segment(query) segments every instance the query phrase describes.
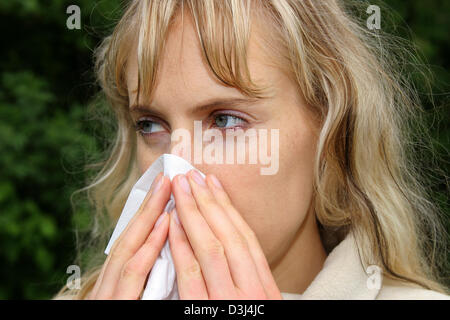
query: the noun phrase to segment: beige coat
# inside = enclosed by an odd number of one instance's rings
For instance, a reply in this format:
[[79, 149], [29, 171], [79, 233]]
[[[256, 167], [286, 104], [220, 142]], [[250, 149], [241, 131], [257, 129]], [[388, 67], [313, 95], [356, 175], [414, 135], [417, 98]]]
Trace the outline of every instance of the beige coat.
[[[318, 274], [303, 294], [289, 293], [282, 293], [283, 298], [287, 300], [320, 299], [339, 300], [349, 299], [358, 300], [390, 300], [413, 299], [439, 299], [450, 300], [450, 296], [433, 291], [424, 289], [418, 286], [413, 285], [407, 286], [402, 282], [396, 281], [383, 277], [381, 273], [376, 274], [371, 271], [367, 274], [361, 264], [353, 236], [351, 232], [343, 241], [332, 250], [325, 261], [323, 268]], [[379, 274], [381, 281], [374, 280]]]

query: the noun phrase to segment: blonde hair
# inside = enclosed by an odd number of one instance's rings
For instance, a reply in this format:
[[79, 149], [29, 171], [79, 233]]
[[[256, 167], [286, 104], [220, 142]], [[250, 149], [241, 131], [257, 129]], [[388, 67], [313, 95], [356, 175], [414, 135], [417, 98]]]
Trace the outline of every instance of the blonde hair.
[[[117, 125], [115, 140], [108, 152], [107, 160], [98, 164], [100, 171], [82, 191], [86, 191], [96, 217], [92, 235], [96, 242], [90, 242], [103, 257], [92, 261], [82, 280], [82, 289], [74, 292], [76, 298], [84, 299], [97, 279], [104, 258], [103, 249], [131, 189], [139, 177], [135, 160], [136, 134], [128, 114], [128, 93], [125, 78], [125, 71], [132, 43], [138, 42], [138, 92], [151, 96], [165, 39], [178, 13], [187, 9], [193, 19], [206, 60], [217, 78], [227, 85], [236, 87], [249, 96], [258, 97], [264, 92], [251, 81], [248, 70], [246, 50], [252, 23], [260, 22], [266, 48], [276, 55], [278, 64], [295, 82], [308, 105], [322, 122], [316, 155], [314, 209], [323, 234], [324, 244], [329, 252], [351, 230], [355, 234], [363, 263], [379, 265], [387, 277], [444, 293], [447, 289], [438, 278], [438, 268], [445, 253], [438, 255], [440, 246], [445, 248], [446, 235], [439, 220], [439, 208], [431, 202], [410, 147], [415, 141], [414, 130], [423, 129], [420, 125], [421, 108], [414, 90], [399, 70], [403, 61], [391, 61], [393, 57], [382, 43], [385, 36], [379, 31], [370, 31], [359, 23], [349, 12], [351, 8], [336, 0], [323, 1], [305, 0], [252, 1], [248, 0], [181, 0], [137, 1], [129, 2], [121, 19], [110, 36], [106, 37], [96, 52], [96, 69], [99, 82], [113, 112]], [[71, 291], [64, 287], [57, 295], [66, 294]], [[251, 21], [252, 13], [258, 18]]]

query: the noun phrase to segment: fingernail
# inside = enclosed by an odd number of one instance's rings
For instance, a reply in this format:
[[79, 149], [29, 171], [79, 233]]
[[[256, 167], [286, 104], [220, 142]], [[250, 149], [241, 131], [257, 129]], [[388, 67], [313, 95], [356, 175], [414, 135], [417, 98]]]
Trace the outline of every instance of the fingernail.
[[191, 175], [194, 181], [198, 184], [202, 186], [206, 186], [205, 180], [204, 179], [200, 174], [199, 172], [195, 170], [191, 170]]
[[154, 188], [153, 192], [156, 193], [161, 187], [163, 183], [164, 179], [164, 175], [161, 175], [158, 179]]
[[187, 194], [191, 194], [191, 191], [189, 183], [187, 180], [185, 175], [181, 175], [179, 178], [179, 182], [181, 187]]
[[220, 182], [217, 177], [213, 174], [210, 175], [212, 182], [213, 180], [214, 185], [220, 189], [224, 189], [223, 188]]
[[167, 215], [167, 212], [164, 212], [164, 213], [160, 215], [160, 216], [157, 220], [154, 226], [155, 230], [158, 227]]

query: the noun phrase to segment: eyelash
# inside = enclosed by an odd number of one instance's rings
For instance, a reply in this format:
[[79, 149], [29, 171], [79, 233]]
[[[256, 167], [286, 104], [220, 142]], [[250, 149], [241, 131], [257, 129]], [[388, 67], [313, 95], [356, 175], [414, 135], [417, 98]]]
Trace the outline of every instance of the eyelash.
[[[242, 128], [246, 124], [248, 124], [248, 121], [247, 121], [241, 117], [231, 113], [218, 113], [214, 114], [209, 117], [211, 119], [212, 117], [214, 123], [216, 119], [217, 118], [221, 116], [226, 116], [238, 119], [239, 121], [243, 121], [245, 124], [242, 126], [237, 125], [232, 127], [220, 127], [216, 126], [215, 128], [220, 130], [223, 131], [231, 129]], [[146, 122], [150, 122], [158, 124], [158, 122], [153, 119], [148, 118], [144, 118], [135, 122], [134, 125], [135, 130], [143, 137], [150, 136], [155, 133], [146, 133], [142, 132], [142, 130], [141, 125]]]

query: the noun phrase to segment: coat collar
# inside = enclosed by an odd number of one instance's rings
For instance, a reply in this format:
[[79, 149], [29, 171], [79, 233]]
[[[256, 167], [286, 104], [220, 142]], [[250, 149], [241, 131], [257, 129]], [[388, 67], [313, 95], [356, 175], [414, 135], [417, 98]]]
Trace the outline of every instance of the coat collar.
[[368, 283], [370, 281], [369, 276], [361, 263], [354, 236], [352, 232], [349, 232], [345, 239], [338, 244], [330, 253], [325, 261], [322, 269], [315, 278], [303, 294], [282, 293], [283, 299], [315, 299], [319, 300], [323, 299], [340, 300], [372, 300], [376, 298], [380, 289]]

